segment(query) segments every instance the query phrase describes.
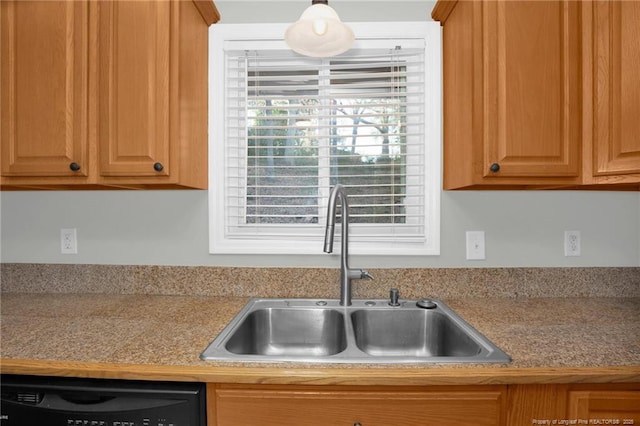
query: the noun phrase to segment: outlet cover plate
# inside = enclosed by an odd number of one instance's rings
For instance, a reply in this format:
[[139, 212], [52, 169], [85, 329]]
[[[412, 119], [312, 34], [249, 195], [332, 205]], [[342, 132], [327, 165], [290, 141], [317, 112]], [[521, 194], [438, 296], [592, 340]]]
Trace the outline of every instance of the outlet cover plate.
[[571, 231], [564, 231], [564, 255], [568, 257], [574, 257], [581, 256], [581, 236], [580, 231], [575, 230]]
[[60, 231], [61, 254], [77, 254], [77, 232], [76, 228], [62, 228]]
[[466, 260], [485, 260], [485, 231], [466, 231]]

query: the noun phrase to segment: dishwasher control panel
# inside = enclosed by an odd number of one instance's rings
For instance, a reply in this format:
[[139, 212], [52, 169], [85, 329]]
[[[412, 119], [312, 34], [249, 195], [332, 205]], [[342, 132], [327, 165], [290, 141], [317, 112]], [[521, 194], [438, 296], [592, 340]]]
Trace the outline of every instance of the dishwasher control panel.
[[180, 426], [183, 424], [178, 422], [164, 419], [152, 420], [148, 418], [142, 418], [142, 420], [137, 420], [119, 421], [113, 420], [109, 421], [105, 420], [73, 419], [67, 419], [66, 425], [69, 426]]

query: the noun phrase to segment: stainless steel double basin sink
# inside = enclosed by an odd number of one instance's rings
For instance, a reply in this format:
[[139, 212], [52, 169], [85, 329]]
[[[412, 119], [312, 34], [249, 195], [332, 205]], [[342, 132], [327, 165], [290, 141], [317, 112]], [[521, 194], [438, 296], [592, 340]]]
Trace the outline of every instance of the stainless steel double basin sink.
[[388, 300], [353, 300], [351, 307], [340, 306], [337, 300], [302, 299], [252, 299], [201, 354], [202, 360], [268, 362], [380, 363], [510, 363], [510, 357], [462, 319], [450, 308], [438, 300], [400, 300], [398, 306], [390, 306]]

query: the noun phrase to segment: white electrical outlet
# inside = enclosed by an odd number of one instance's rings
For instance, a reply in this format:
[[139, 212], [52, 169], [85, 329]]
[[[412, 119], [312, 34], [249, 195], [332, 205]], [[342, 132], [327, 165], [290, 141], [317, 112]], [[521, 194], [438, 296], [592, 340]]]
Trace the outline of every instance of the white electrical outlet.
[[466, 260], [485, 260], [485, 235], [484, 231], [466, 231]]
[[580, 231], [575, 230], [573, 231], [564, 231], [564, 256], [581, 256], [581, 240]]
[[60, 230], [61, 254], [77, 254], [77, 232], [76, 228], [64, 228]]

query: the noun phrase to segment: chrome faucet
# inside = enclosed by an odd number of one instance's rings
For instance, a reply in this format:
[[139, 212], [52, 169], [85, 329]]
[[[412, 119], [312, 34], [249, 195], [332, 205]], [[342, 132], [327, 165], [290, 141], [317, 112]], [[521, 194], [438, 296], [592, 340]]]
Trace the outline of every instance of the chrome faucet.
[[348, 236], [349, 206], [346, 192], [344, 188], [341, 184], [337, 184], [332, 190], [329, 197], [327, 219], [324, 243], [324, 252], [328, 253], [332, 253], [335, 227], [336, 209], [337, 199], [339, 198], [342, 206], [341, 223], [341, 262], [340, 285], [340, 306], [351, 306], [351, 279], [370, 279], [374, 278], [365, 270], [361, 269], [351, 269], [348, 265]]

